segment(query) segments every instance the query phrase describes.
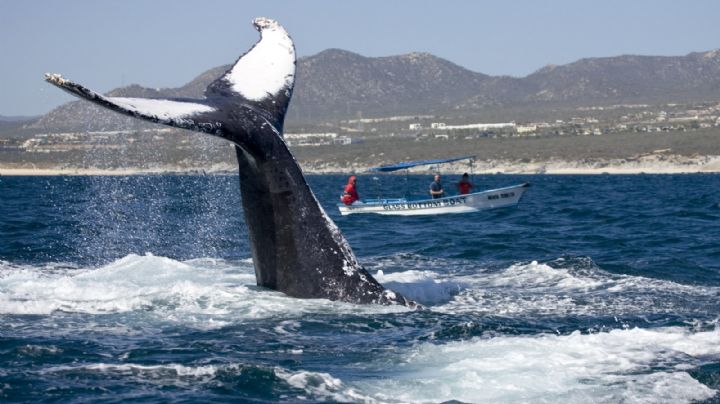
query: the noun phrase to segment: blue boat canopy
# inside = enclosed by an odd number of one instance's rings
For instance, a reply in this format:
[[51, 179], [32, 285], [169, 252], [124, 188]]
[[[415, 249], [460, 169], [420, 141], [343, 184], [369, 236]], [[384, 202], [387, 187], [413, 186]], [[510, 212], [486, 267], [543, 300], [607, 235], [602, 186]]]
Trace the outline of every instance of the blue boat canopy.
[[391, 165], [370, 168], [370, 171], [388, 172], [395, 171], [403, 169], [408, 169], [416, 166], [440, 164], [452, 162], [461, 160], [474, 159], [476, 156], [466, 156], [464, 157], [460, 157], [444, 159], [426, 160], [414, 161], [399, 163]]

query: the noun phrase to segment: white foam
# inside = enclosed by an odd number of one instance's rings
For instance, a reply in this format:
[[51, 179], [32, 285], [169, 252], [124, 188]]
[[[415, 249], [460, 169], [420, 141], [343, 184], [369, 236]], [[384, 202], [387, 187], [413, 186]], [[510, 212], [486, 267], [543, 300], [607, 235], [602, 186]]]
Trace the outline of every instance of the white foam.
[[257, 287], [252, 263], [246, 261], [231, 263], [222, 260], [199, 259], [182, 262], [163, 257], [130, 255], [101, 267], [50, 270], [46, 267], [18, 266], [0, 262], [0, 314], [30, 314], [49, 315], [57, 311], [94, 314], [136, 312], [158, 321], [171, 321], [204, 328], [215, 328], [247, 320], [279, 316], [291, 318], [314, 312], [352, 313], [356, 312], [383, 313], [407, 310], [398, 306], [356, 305], [319, 299], [293, 299], [281, 293]]
[[465, 286], [449, 303], [433, 309], [452, 313], [471, 312], [513, 316], [542, 314], [555, 315], [614, 315], [618, 316], [653, 313], [675, 313], [682, 301], [690, 303], [720, 297], [720, 287], [684, 285], [669, 281], [634, 276], [610, 274], [599, 269], [555, 268], [549, 265], [534, 261], [529, 263], [515, 264], [499, 271], [489, 271], [482, 268], [475, 270], [475, 274], [455, 277], [451, 279]]
[[117, 364], [103, 363], [90, 363], [92, 364], [52, 366], [39, 371], [40, 374], [66, 373], [73, 374], [100, 373], [118, 379], [135, 379], [144, 383], [149, 383], [159, 385], [186, 386], [212, 381], [219, 372], [239, 372], [243, 366], [239, 364], [214, 364], [193, 366], [173, 363], [158, 365], [145, 365], [130, 363]]
[[[115, 364], [103, 363], [93, 363], [93, 364], [53, 366], [39, 371], [40, 374], [65, 373], [83, 373], [93, 372], [119, 378], [134, 378], [143, 382], [159, 385], [185, 386], [211, 382], [221, 373], [239, 373], [243, 368], [252, 366], [238, 363], [197, 365], [186, 365], [174, 363], [159, 365], [144, 365], [132, 363]], [[279, 367], [265, 369], [295, 389], [302, 391], [296, 398], [301, 399], [329, 400], [337, 402], [372, 403], [378, 402], [370, 397], [363, 394], [327, 373], [304, 371], [292, 371]]]
[[[300, 370], [293, 371], [278, 367], [268, 369], [290, 386], [301, 391], [295, 398], [344, 402], [439, 402], [449, 400], [469, 402], [570, 402], [685, 403], [712, 398], [717, 392], [694, 379], [687, 372], [688, 368], [718, 360], [720, 356], [720, 334], [718, 330], [693, 333], [681, 328], [671, 327], [659, 329], [632, 329], [590, 334], [515, 336], [457, 342], [440, 345], [426, 343], [354, 365], [364, 375], [372, 374], [376, 377], [345, 381], [329, 373]], [[173, 363], [158, 365], [96, 363], [92, 364], [56, 366], [44, 369], [41, 373], [69, 372], [96, 372], [139, 379], [154, 384], [173, 385], [205, 383], [214, 380], [220, 372], [239, 372], [245, 364], [213, 364], [191, 365]]]
[[360, 403], [374, 403], [378, 401], [352, 388], [345, 385], [341, 380], [326, 373], [312, 372], [304, 371], [292, 372], [277, 368], [274, 373], [280, 378], [284, 380], [291, 386], [305, 391], [309, 397], [301, 396], [296, 398], [303, 399], [311, 398], [317, 400], [327, 400], [337, 402]]
[[[3, 313], [14, 314], [48, 314], [57, 310], [95, 314], [130, 311], [154, 305], [158, 302], [170, 302], [179, 303], [187, 308], [187, 304], [199, 305], [202, 298], [207, 298], [205, 305], [212, 312], [214, 308], [213, 303], [224, 300], [233, 288], [215, 290], [210, 284], [215, 271], [203, 271], [184, 263], [161, 257], [129, 255], [106, 266], [96, 269], [77, 270], [69, 272], [48, 273], [40, 268], [26, 268], [9, 274], [0, 281], [0, 309]], [[252, 277], [246, 275], [244, 281], [241, 277], [226, 275], [225, 280], [236, 279], [241, 285]]]
[[[692, 378], [687, 370], [720, 360], [720, 332], [705, 325], [692, 332], [682, 328], [629, 329], [587, 334], [486, 337], [444, 344], [422, 343], [408, 349], [382, 351], [367, 362], [352, 364], [364, 375], [374, 375], [358, 380], [342, 380], [339, 375], [275, 368], [276, 375], [311, 399], [354, 402], [438, 402], [451, 399], [473, 402], [687, 402], [711, 398], [716, 392]], [[216, 259], [197, 259], [182, 262], [163, 257], [130, 255], [99, 268], [35, 267], [0, 262], [0, 314], [51, 314], [57, 310], [92, 314], [132, 312], [154, 321], [169, 321], [207, 329], [260, 318], [278, 317], [273, 330], [282, 336], [300, 332], [302, 316], [318, 313], [373, 315], [407, 310], [399, 306], [355, 305], [324, 300], [295, 299], [256, 287], [252, 261], [228, 262]], [[451, 313], [533, 314], [542, 313], [557, 315], [597, 312], [605, 316], [637, 309], [641, 313], [673, 309], [647, 297], [717, 298], [719, 288], [680, 285], [672, 282], [575, 269], [557, 268], [533, 262], [494, 271], [478, 268], [476, 274], [459, 277], [428, 270], [413, 270], [377, 274], [378, 280], [409, 296], [425, 295], [429, 300], [447, 302], [430, 309]], [[50, 368], [46, 371], [88, 371], [128, 374], [162, 383], [180, 383], [185, 379], [212, 380], [221, 371], [231, 371], [243, 365], [222, 364], [180, 365], [99, 364]], [[444, 266], [440, 261], [423, 261], [419, 266]], [[78, 323], [68, 323], [75, 336], [78, 332]], [[143, 335], [153, 331], [143, 323]], [[127, 328], [120, 326], [117, 333], [128, 333]], [[41, 354], [53, 354], [52, 349], [40, 350]]]
[[[340, 314], [359, 311], [368, 314], [397, 312], [407, 310], [399, 306], [355, 305], [318, 299], [292, 299], [282, 294], [256, 287], [252, 260], [232, 262], [206, 258], [182, 262], [163, 257], [130, 255], [99, 268], [70, 268], [66, 265], [20, 266], [0, 261], [0, 314], [50, 314], [56, 311], [97, 314], [108, 313], [141, 312], [164, 320], [214, 328], [245, 320], [279, 316], [292, 318], [306, 313], [329, 312]], [[500, 271], [472, 268], [473, 275], [456, 276], [438, 271], [412, 269], [391, 273], [377, 272], [376, 278], [387, 287], [440, 312], [487, 314], [513, 316], [544, 315], [645, 315], [649, 313], [676, 313], [705, 300], [715, 302], [720, 295], [719, 287], [683, 285], [667, 281], [606, 273], [600, 270], [582, 270], [558, 268], [535, 262], [513, 265]], [[406, 256], [399, 266], [427, 268], [448, 266], [445, 262], [425, 260], [417, 264], [407, 264]], [[387, 270], [397, 264], [381, 263], [374, 265]]]
[[381, 269], [373, 276], [387, 288], [398, 292], [408, 298], [424, 305], [432, 305], [447, 302], [455, 295], [466, 287], [464, 284], [441, 279], [439, 275], [432, 271], [419, 271], [413, 270], [388, 274], [385, 274]]
[[587, 335], [576, 332], [566, 336], [548, 335], [512, 337], [499, 337], [438, 345], [426, 343], [404, 352], [394, 359], [383, 358], [372, 364], [365, 371], [382, 371], [387, 368], [388, 361], [396, 361], [400, 364], [385, 378], [357, 382], [356, 387], [363, 393], [381, 400], [389, 399], [402, 402], [438, 402], [448, 400], [457, 400], [471, 402], [668, 402], [679, 403], [712, 398], [716, 392], [694, 379], [685, 371], [687, 367], [707, 361], [717, 361], [720, 356], [720, 334], [719, 330], [692, 333], [680, 328], [618, 330]]
[[490, 277], [487, 282], [490, 286], [499, 287], [516, 287], [531, 288], [552, 287], [558, 289], [588, 291], [602, 286], [604, 281], [587, 277], [578, 277], [571, 274], [568, 269], [560, 268], [554, 268], [546, 264], [541, 264], [536, 261], [533, 261], [528, 264], [518, 264], [512, 265], [502, 272], [501, 276]]

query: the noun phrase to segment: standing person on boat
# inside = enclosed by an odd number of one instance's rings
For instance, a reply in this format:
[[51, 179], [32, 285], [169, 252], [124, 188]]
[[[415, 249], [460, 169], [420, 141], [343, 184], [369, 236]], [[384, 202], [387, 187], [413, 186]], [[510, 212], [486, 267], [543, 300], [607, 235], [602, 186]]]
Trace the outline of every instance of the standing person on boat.
[[349, 177], [347, 185], [345, 186], [343, 194], [340, 199], [342, 203], [348, 206], [352, 204], [360, 199], [356, 187], [357, 178], [358, 177], [354, 176]]
[[458, 189], [461, 195], [462, 194], [470, 194], [474, 185], [469, 181], [469, 177], [468, 173], [464, 173], [461, 178], [461, 179], [457, 184]]
[[433, 199], [438, 198], [442, 198], [444, 195], [444, 190], [440, 181], [441, 178], [440, 175], [435, 174], [434, 180], [430, 185], [430, 193]]

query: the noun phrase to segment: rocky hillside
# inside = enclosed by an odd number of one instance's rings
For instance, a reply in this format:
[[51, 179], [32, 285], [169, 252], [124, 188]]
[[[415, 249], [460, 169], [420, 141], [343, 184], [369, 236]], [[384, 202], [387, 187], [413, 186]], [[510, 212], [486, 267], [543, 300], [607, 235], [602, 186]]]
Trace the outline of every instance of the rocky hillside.
[[[584, 59], [562, 66], [547, 66], [524, 78], [501, 76], [495, 77], [471, 71], [430, 54], [418, 53], [389, 57], [371, 58], [338, 49], [332, 49], [298, 60], [296, 86], [288, 117], [288, 125], [354, 117], [361, 113], [363, 117], [417, 114], [439, 114], [449, 111], [471, 112], [490, 107], [537, 106], [548, 104], [570, 104], [575, 105], [626, 102], [662, 103], [689, 100], [720, 100], [720, 50], [692, 54], [680, 57], [626, 56]], [[140, 128], [149, 125], [101, 109], [86, 102], [75, 101], [61, 106], [37, 120], [30, 128], [37, 130], [110, 130]], [[181, 88], [154, 90], [134, 85], [113, 90], [108, 95], [127, 96], [199, 97], [210, 82], [229, 67], [221, 66], [203, 73]]]
[[397, 114], [424, 114], [450, 110], [461, 100], [474, 96], [489, 76], [473, 72], [445, 60], [426, 53], [415, 53], [392, 57], [370, 58], [341, 50], [331, 49], [300, 61], [298, 65], [297, 84], [290, 117], [298, 118], [308, 115], [321, 116], [353, 116], [360, 111], [366, 116]]
[[716, 50], [703, 53], [691, 53], [684, 57], [628, 56], [583, 59], [565, 66], [548, 66], [523, 79], [529, 86], [530, 92], [525, 98], [530, 101], [573, 101], [582, 102], [602, 100], [663, 100], [672, 101], [678, 98], [717, 98], [720, 93], [720, 51]]

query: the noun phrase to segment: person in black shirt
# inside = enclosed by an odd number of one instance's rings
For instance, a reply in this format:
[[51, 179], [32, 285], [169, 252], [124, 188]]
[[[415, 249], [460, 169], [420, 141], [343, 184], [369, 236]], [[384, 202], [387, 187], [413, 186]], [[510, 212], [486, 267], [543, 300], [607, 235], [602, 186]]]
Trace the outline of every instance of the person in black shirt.
[[434, 180], [430, 185], [430, 193], [433, 199], [434, 198], [442, 198], [444, 195], [444, 190], [440, 181], [441, 178], [440, 175], [435, 175]]

